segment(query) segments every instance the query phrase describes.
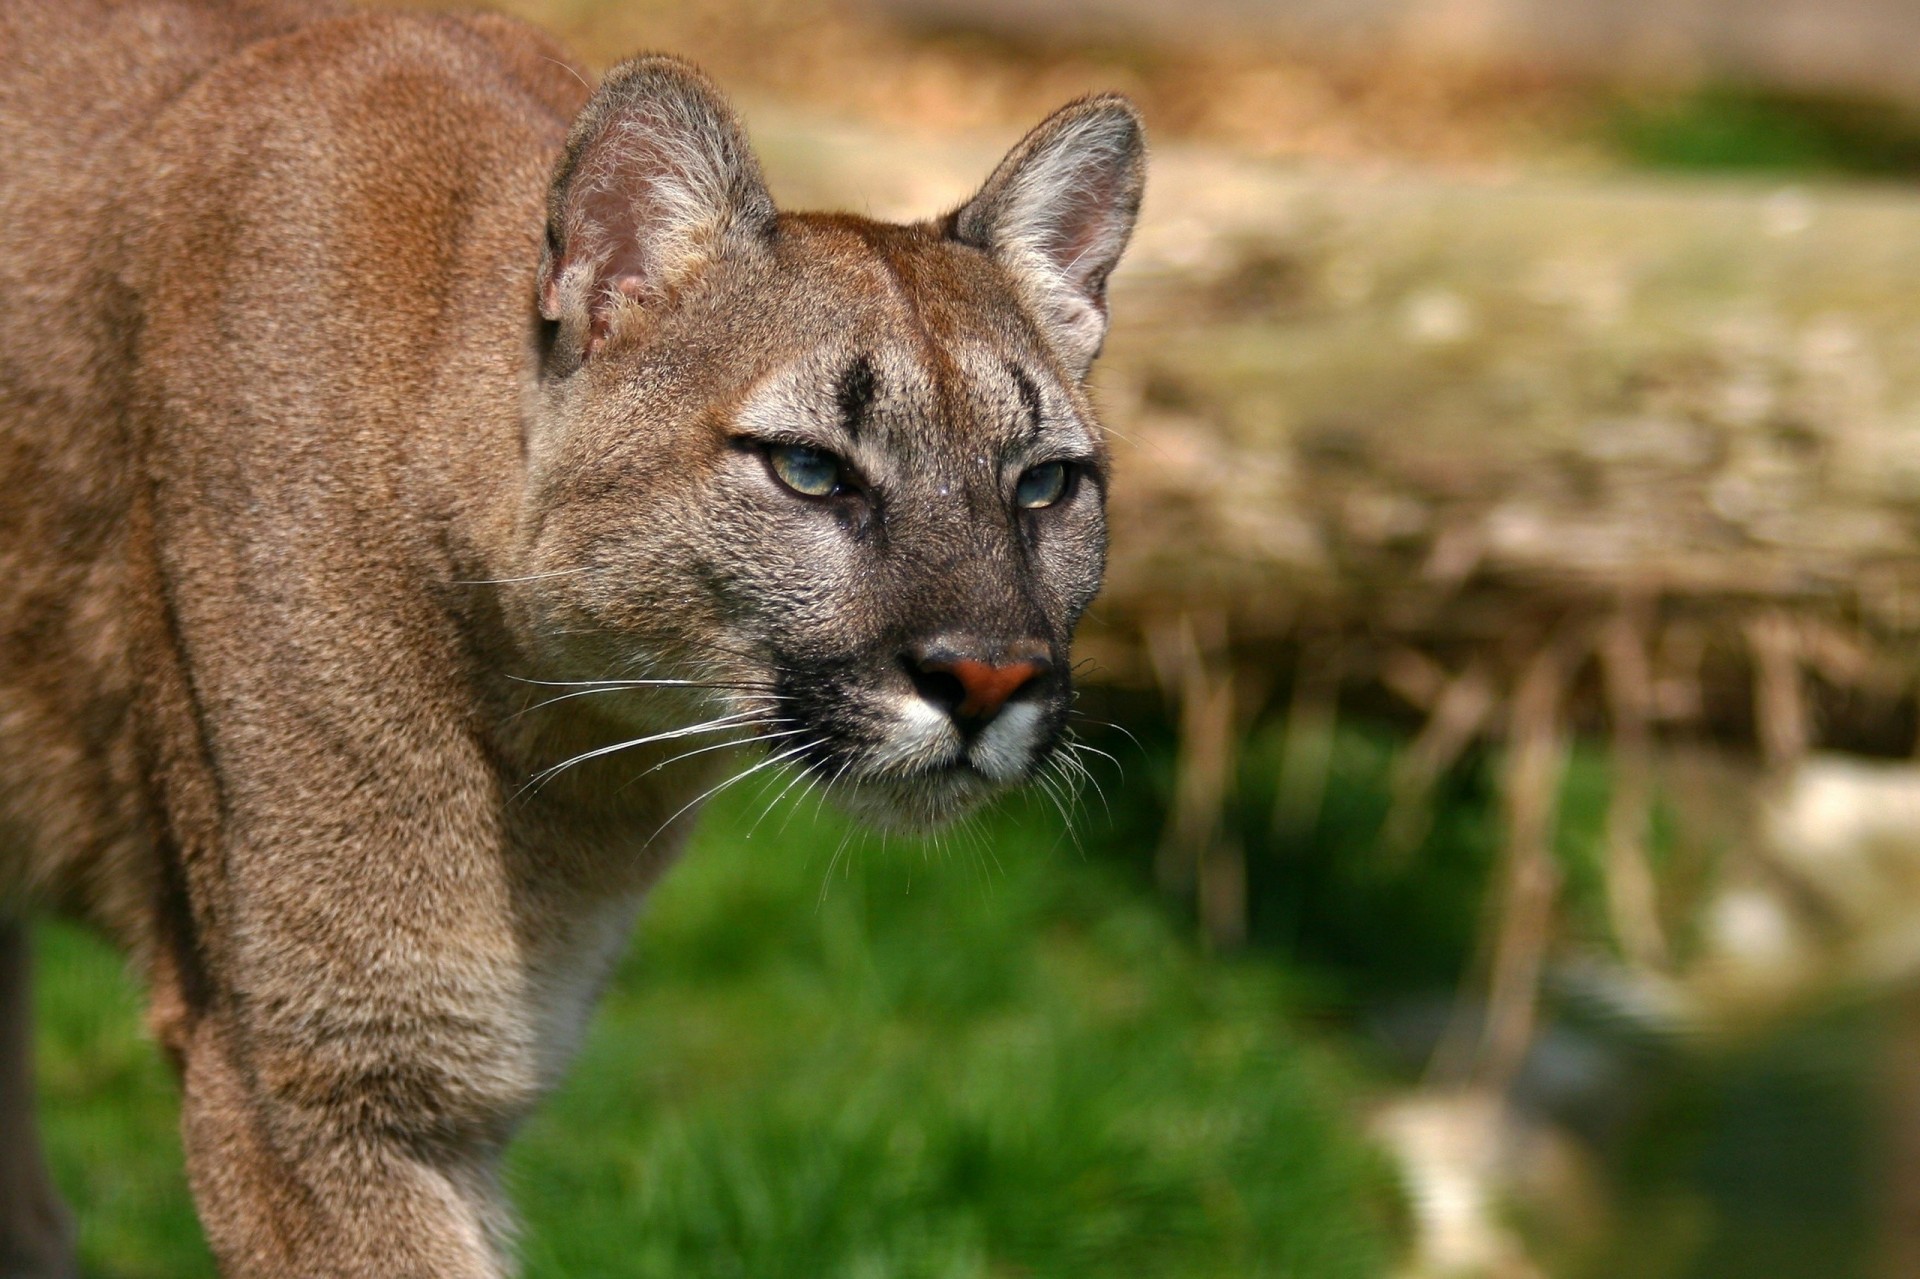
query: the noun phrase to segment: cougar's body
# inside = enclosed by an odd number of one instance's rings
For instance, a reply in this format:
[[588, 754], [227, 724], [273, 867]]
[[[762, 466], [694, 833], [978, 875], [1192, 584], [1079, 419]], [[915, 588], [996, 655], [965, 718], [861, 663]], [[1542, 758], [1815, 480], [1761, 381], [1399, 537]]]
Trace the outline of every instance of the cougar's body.
[[732, 757], [687, 748], [751, 737], [885, 820], [930, 821], [1041, 766], [1065, 715], [1064, 645], [1099, 581], [1104, 457], [1080, 383], [1104, 324], [1103, 285], [1139, 201], [1139, 141], [1131, 110], [1108, 98], [1077, 105], [1028, 138], [969, 207], [942, 221], [897, 228], [843, 216], [775, 214], [735, 121], [698, 73], [663, 58], [626, 64], [595, 93], [543, 37], [500, 18], [383, 14], [272, 0], [9, 0], [0, 19], [0, 1018], [0, 1276], [71, 1274], [66, 1221], [37, 1164], [25, 1084], [23, 919], [44, 908], [86, 917], [126, 945], [149, 984], [155, 1034], [182, 1071], [188, 1167], [204, 1226], [228, 1276], [495, 1276], [511, 1271], [492, 1163], [515, 1125], [559, 1071], [633, 911]]

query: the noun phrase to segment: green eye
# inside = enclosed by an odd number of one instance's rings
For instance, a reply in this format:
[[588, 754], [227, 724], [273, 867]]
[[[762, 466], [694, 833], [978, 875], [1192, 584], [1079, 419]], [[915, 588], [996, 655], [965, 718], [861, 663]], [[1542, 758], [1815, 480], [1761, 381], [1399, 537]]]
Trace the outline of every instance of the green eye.
[[842, 464], [835, 455], [825, 450], [795, 445], [773, 445], [767, 449], [768, 463], [781, 482], [798, 494], [816, 498], [833, 496], [842, 489]]
[[1030, 469], [1019, 479], [1015, 496], [1016, 503], [1023, 509], [1040, 509], [1052, 506], [1064, 497], [1070, 473], [1067, 464], [1062, 462], [1048, 462]]

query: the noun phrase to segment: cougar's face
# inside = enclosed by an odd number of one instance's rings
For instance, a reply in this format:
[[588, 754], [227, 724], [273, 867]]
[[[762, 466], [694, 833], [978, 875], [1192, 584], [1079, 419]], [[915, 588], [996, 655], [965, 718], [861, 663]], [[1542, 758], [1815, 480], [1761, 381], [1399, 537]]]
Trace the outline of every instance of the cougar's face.
[[884, 228], [845, 220], [786, 219], [761, 269], [712, 279], [672, 322], [585, 371], [550, 464], [536, 571], [548, 630], [571, 679], [646, 673], [709, 683], [712, 703], [765, 738], [768, 752], [807, 769], [861, 814], [908, 825], [935, 821], [1035, 773], [1060, 745], [1071, 695], [1069, 649], [1075, 623], [1098, 591], [1104, 566], [1106, 453], [1085, 396], [984, 255], [929, 228]]
[[1070, 698], [1070, 636], [1103, 576], [1106, 455], [1081, 383], [1105, 333], [1105, 285], [1139, 209], [1144, 160], [1137, 114], [1120, 98], [1088, 98], [1054, 113], [1011, 152], [972, 201], [942, 221], [898, 227], [842, 215], [777, 215], [737, 121], [702, 76], [672, 59], [644, 58], [611, 72], [576, 122], [554, 179], [538, 294], [536, 408], [529, 416], [527, 496], [510, 607], [549, 671], [564, 679], [656, 678], [696, 684], [704, 706], [678, 702], [681, 729], [661, 719], [672, 698], [630, 698], [645, 728], [764, 737], [770, 766], [796, 764], [871, 817], [922, 825], [1034, 775], [1060, 744]]

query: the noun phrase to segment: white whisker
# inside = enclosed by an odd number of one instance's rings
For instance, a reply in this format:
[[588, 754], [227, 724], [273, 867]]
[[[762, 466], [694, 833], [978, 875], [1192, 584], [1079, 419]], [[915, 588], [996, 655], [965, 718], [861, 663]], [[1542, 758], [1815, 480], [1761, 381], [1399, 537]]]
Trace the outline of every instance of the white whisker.
[[808, 777], [808, 770], [802, 764], [794, 778], [788, 781], [785, 785], [765, 808], [746, 833], [745, 838], [750, 840], [764, 821], [794, 787]]
[[[820, 780], [811, 770], [803, 769], [801, 775], [805, 785], [800, 796], [789, 810], [777, 833], [783, 835], [791, 824], [794, 817], [810, 796], [818, 794], [820, 790]], [[819, 810], [816, 805], [815, 820], [817, 821]]]
[[644, 745], [715, 731], [764, 718], [759, 712], [742, 712], [691, 726], [669, 730], [592, 749], [550, 767], [535, 775], [522, 789], [537, 788], [564, 770], [586, 761]]
[[[1044, 772], [1035, 776], [1035, 781], [1053, 803], [1061, 818], [1063, 825], [1063, 831], [1083, 858], [1086, 852], [1079, 839], [1071, 810], [1078, 805], [1077, 796], [1070, 802], [1063, 794], [1061, 788], [1065, 784], [1064, 779], [1057, 780]], [[1067, 794], [1072, 793], [1068, 786]]]
[[1069, 739], [1063, 742], [1066, 749], [1059, 757], [1063, 765], [1069, 767], [1092, 788], [1100, 802], [1109, 824], [1114, 820], [1111, 807], [1098, 780], [1087, 766], [1079, 758], [1076, 752], [1084, 748]]
[[830, 860], [822, 881], [820, 893], [816, 903], [816, 914], [823, 906], [829, 891], [834, 870], [853, 837], [856, 828], [849, 825], [844, 832]]
[[452, 580], [449, 584], [456, 585], [475, 586], [508, 584], [548, 579], [582, 573], [604, 571], [607, 566], [599, 565], [591, 565], [572, 568], [555, 570], [521, 576], [492, 579], [465, 580], [459, 579]]
[[1146, 749], [1135, 734], [1120, 724], [1090, 716], [1078, 711], [1070, 711], [1069, 715], [1090, 724], [1114, 730], [1124, 735], [1144, 757], [1147, 753]]
[[1124, 776], [1124, 767], [1117, 758], [1101, 749], [1092, 746], [1071, 732], [1066, 739], [1066, 744], [1075, 751], [1086, 752], [1096, 755], [1108, 761], [1115, 768], [1116, 772]]
[[718, 793], [763, 770], [825, 743], [826, 738], [819, 738], [789, 749], [759, 762], [701, 793], [683, 805], [665, 820], [648, 839], [647, 846], [685, 813]]
[[629, 780], [622, 789], [632, 785], [648, 776], [673, 764], [704, 754], [793, 736], [805, 731], [801, 727], [788, 730], [760, 734], [750, 733], [742, 737], [685, 751], [658, 762]]
[[628, 691], [653, 686], [686, 687], [714, 691], [750, 691], [755, 698], [771, 701], [784, 701], [792, 699], [759, 691], [751, 686], [736, 686], [713, 684], [674, 683], [660, 680], [654, 686], [635, 682], [616, 683], [577, 689], [548, 698], [513, 713], [509, 718], [515, 718], [542, 710], [569, 699], [603, 693]]
[[774, 687], [769, 683], [754, 681], [718, 681], [675, 678], [629, 678], [586, 680], [548, 680], [509, 675], [514, 682], [543, 687], [570, 688], [586, 688], [592, 690], [605, 690], [635, 687], [682, 687], [704, 689], [757, 689]]

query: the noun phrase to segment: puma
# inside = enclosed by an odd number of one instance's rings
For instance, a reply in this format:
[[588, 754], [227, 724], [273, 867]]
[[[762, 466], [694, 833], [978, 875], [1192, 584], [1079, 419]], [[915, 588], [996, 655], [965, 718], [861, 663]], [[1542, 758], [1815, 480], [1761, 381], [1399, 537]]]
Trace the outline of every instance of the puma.
[[1137, 113], [1111, 95], [1072, 103], [1035, 128], [957, 212], [912, 226], [775, 209], [736, 116], [701, 73], [667, 56], [624, 62], [591, 91], [541, 35], [502, 18], [358, 12], [291, 0], [8, 0], [0, 9], [0, 972], [0, 1274], [75, 1275], [68, 1218], [42, 1168], [31, 1113], [25, 919], [46, 908], [89, 919], [129, 949], [149, 985], [152, 1031], [180, 1071], [189, 1181], [226, 1276], [477, 1279], [513, 1270], [495, 1162], [517, 1125], [562, 1071], [608, 963], [706, 796], [753, 769], [801, 769], [868, 820], [923, 827], [1033, 776], [1059, 747], [1069, 699], [1069, 638], [1102, 580], [1107, 456], [1083, 382], [1106, 330], [1105, 287], [1137, 216], [1145, 155]]

